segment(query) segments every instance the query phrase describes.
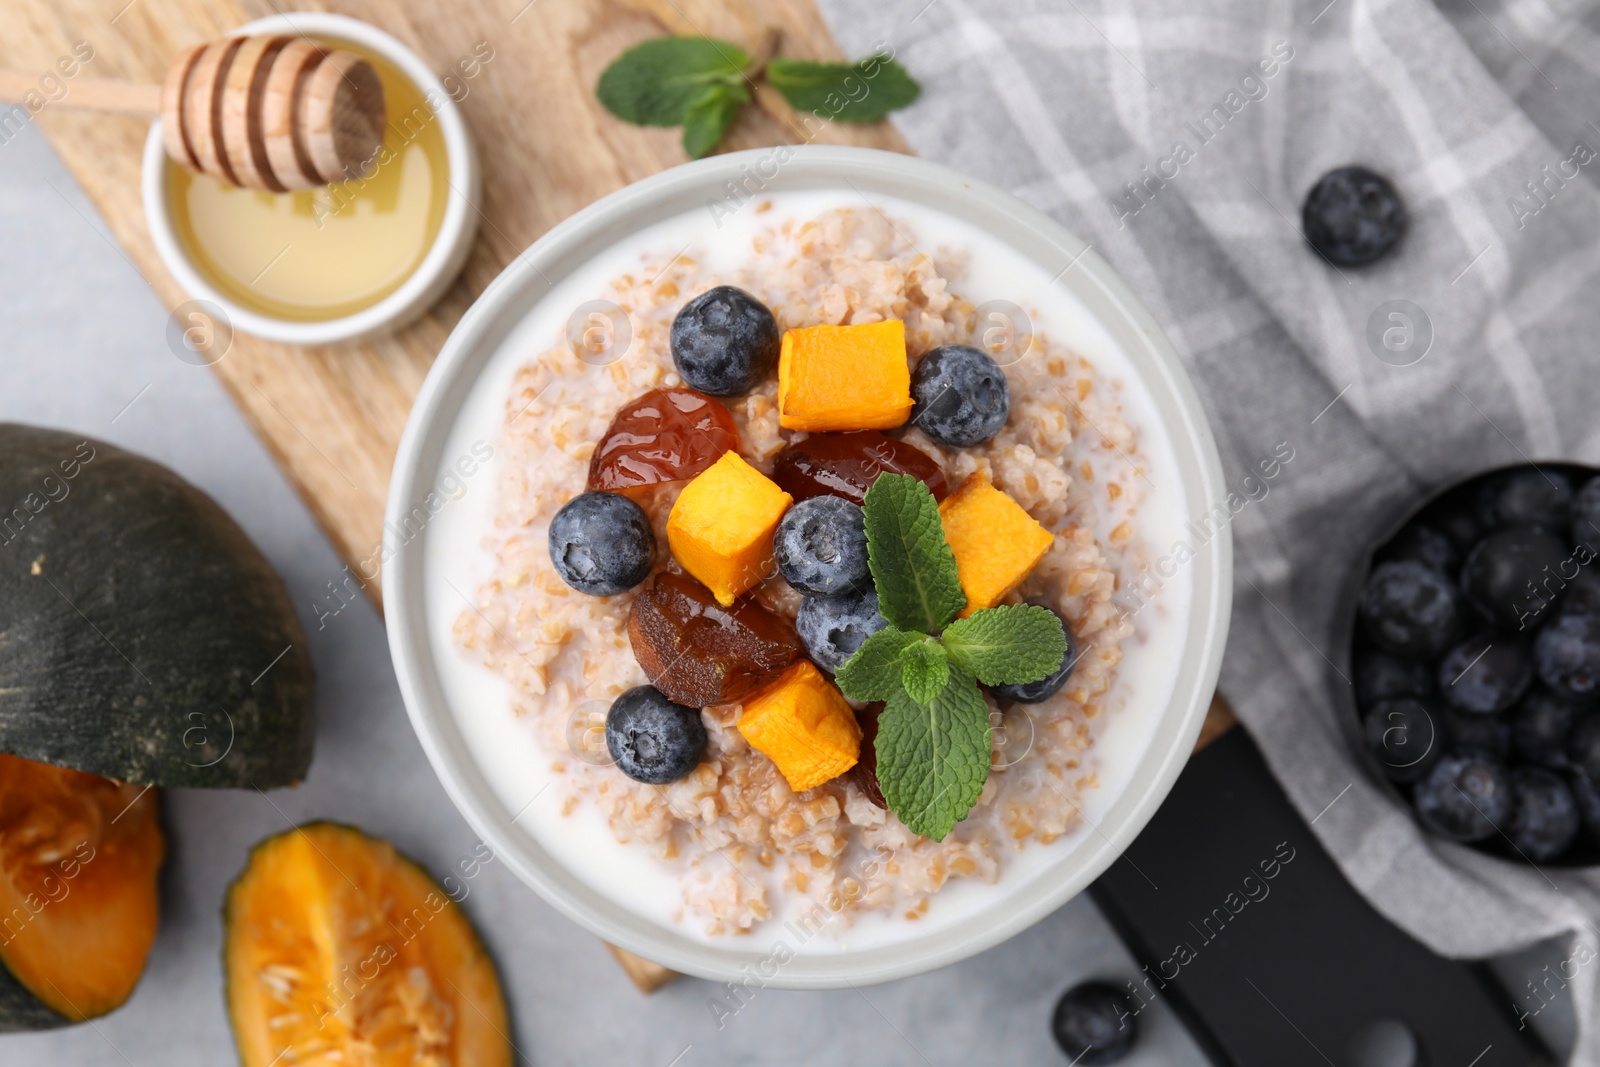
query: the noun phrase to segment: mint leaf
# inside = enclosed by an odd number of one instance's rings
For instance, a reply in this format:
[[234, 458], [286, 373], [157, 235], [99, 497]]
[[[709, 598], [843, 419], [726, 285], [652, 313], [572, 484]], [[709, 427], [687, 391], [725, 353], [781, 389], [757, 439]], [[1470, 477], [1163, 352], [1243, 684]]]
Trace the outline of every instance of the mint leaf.
[[936, 638], [925, 638], [904, 648], [900, 656], [901, 682], [907, 694], [919, 704], [928, 705], [943, 688], [948, 680], [949, 666], [945, 651]]
[[909, 829], [937, 841], [943, 840], [956, 822], [966, 815], [983, 789], [990, 767], [991, 749], [988, 707], [971, 676], [952, 666], [946, 684], [927, 706], [917, 704], [904, 690], [889, 698], [879, 718], [875, 748], [878, 780], [887, 805]]
[[952, 551], [944, 536], [937, 504], [927, 485], [911, 475], [880, 473], [865, 495], [863, 507], [868, 544], [869, 566], [879, 598], [880, 613], [899, 630], [936, 634], [967, 605]]
[[740, 106], [751, 98], [743, 85], [729, 86], [718, 85], [709, 90], [704, 98], [690, 107], [684, 116], [682, 142], [685, 152], [692, 159], [701, 158], [717, 146], [733, 121]]
[[900, 655], [906, 648], [924, 640], [923, 635], [901, 631], [891, 625], [870, 635], [851, 657], [836, 672], [835, 681], [846, 696], [859, 701], [883, 701], [902, 691]]
[[[744, 70], [751, 58], [732, 43], [703, 37], [664, 37], [645, 41], [623, 53], [604, 70], [595, 89], [600, 102], [616, 117], [641, 125], [672, 126], [688, 123], [692, 109], [708, 110], [708, 88], [737, 89], [745, 92]], [[703, 113], [695, 119], [702, 130], [709, 126], [709, 117]]]
[[950, 624], [942, 636], [944, 649], [951, 661], [987, 685], [1033, 682], [1042, 679], [1058, 668], [1067, 651], [1065, 631], [1058, 616], [1044, 607], [1023, 604], [983, 609]]
[[876, 54], [852, 64], [817, 62], [778, 58], [767, 64], [767, 80], [797, 109], [823, 118], [855, 123], [877, 122], [892, 111], [907, 106], [918, 97], [921, 88], [898, 62]]

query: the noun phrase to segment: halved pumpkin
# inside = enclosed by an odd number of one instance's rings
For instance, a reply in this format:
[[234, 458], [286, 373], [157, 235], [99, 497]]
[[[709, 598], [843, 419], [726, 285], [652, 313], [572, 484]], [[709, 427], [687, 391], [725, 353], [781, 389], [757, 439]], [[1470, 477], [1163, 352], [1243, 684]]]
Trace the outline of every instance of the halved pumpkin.
[[173, 787], [274, 789], [302, 780], [311, 760], [315, 727], [312, 708], [313, 673], [308, 641], [284, 583], [242, 529], [212, 498], [162, 465], [99, 441], [50, 429], [0, 422], [0, 751], [134, 783]]
[[266, 1067], [274, 1063], [500, 1067], [511, 1063], [508, 1021], [497, 974], [465, 914], [430, 876], [387, 843], [347, 826], [321, 822], [300, 827], [259, 843], [226, 899], [224, 963], [230, 1016], [243, 1067]]
[[0, 1031], [43, 1029], [101, 1016], [124, 1004], [136, 986], [155, 938], [159, 915], [157, 878], [165, 847], [155, 789], [122, 783], [81, 772], [0, 754], [0, 964]]

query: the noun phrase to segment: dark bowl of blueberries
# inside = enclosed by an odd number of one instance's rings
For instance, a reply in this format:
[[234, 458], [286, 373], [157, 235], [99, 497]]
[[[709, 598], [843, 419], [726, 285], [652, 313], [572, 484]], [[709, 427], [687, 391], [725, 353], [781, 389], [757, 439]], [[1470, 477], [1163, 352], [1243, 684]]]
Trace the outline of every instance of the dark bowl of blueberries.
[[1370, 769], [1431, 833], [1518, 862], [1567, 867], [1600, 864], [1600, 554], [1600, 470], [1571, 463], [1541, 463], [1492, 470], [1440, 492], [1412, 513], [1375, 549], [1356, 589], [1349, 660], [1352, 726]]

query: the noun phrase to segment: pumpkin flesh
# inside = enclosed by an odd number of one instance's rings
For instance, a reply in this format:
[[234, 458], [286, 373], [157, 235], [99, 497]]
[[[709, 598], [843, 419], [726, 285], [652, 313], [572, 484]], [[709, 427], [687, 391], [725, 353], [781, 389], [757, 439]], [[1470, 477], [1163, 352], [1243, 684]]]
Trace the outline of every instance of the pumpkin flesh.
[[386, 843], [347, 827], [318, 822], [272, 838], [257, 846], [246, 869], [229, 891], [225, 955], [229, 1009], [243, 1067], [296, 1064], [508, 1067], [511, 1061], [506, 1012], [496, 972], [463, 912], [429, 876]]
[[155, 938], [159, 915], [158, 873], [165, 852], [156, 790], [0, 753], [0, 962], [27, 991], [65, 1020], [77, 1022], [109, 1013], [128, 999], [138, 981]]

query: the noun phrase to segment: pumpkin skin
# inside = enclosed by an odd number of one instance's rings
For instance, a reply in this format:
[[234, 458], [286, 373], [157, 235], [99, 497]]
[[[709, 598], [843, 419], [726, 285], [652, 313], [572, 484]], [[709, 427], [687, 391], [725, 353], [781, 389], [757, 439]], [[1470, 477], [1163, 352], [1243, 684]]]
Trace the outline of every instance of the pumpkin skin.
[[244, 871], [230, 887], [224, 914], [224, 968], [229, 1016], [243, 1067], [268, 1067], [275, 1063], [361, 1063], [381, 1067], [427, 1064], [442, 1067], [511, 1067], [509, 1025], [497, 974], [463, 911], [431, 877], [387, 843], [347, 826], [317, 821], [269, 838], [254, 847]]
[[0, 1033], [60, 1027], [104, 1015], [125, 1003], [138, 982], [156, 935], [159, 913], [158, 875], [165, 851], [156, 790], [0, 754]]
[[191, 787], [279, 787], [299, 781], [309, 766], [313, 746], [312, 673], [308, 643], [282, 581], [244, 532], [209, 496], [155, 462], [81, 435], [15, 424], [0, 424], [0, 751], [131, 783]]

